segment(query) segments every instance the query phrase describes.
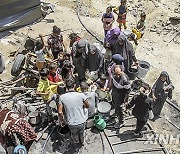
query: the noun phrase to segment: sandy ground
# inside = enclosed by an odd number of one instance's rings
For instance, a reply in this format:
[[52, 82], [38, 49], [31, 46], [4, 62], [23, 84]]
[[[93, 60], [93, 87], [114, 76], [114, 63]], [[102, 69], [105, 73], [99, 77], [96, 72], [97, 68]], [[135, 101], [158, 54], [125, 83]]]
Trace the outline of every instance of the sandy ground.
[[[129, 10], [127, 18], [128, 28], [131, 29], [136, 23], [139, 18], [139, 12], [144, 9], [147, 14], [147, 23], [144, 37], [140, 41], [136, 51], [136, 55], [139, 60], [146, 60], [151, 64], [151, 68], [146, 77], [145, 80], [152, 86], [155, 81], [158, 77], [161, 71], [166, 70], [169, 74], [174, 84], [175, 88], [173, 92], [173, 99], [177, 101], [180, 105], [179, 98], [180, 100], [180, 86], [179, 82], [180, 74], [180, 66], [179, 64], [180, 54], [179, 50], [180, 46], [178, 43], [180, 43], [180, 36], [177, 36], [174, 41], [171, 41], [180, 29], [179, 23], [172, 25], [169, 21], [169, 17], [176, 16], [180, 16], [180, 12], [175, 14], [180, 5], [178, 0], [129, 0], [128, 2]], [[62, 29], [62, 30], [71, 29], [64, 32], [63, 33], [65, 39], [65, 43], [68, 47], [68, 36], [72, 31], [78, 33], [82, 37], [87, 39], [94, 44], [95, 41], [84, 29], [79, 22], [77, 18], [75, 10], [76, 6], [76, 0], [50, 0], [50, 2], [56, 5], [55, 13], [48, 15], [45, 19], [38, 23], [31, 26], [31, 30], [29, 30], [29, 35], [35, 39], [39, 34], [43, 34], [43, 35], [51, 33], [53, 25], [56, 25]], [[81, 17], [83, 22], [98, 38], [103, 39], [103, 32], [101, 20], [101, 16], [107, 6], [110, 5], [117, 6], [119, 3], [119, 1], [109, 0], [101, 0], [97, 1], [93, 0], [83, 0], [81, 3]], [[10, 52], [16, 51], [20, 45], [19, 41], [22, 41], [22, 37], [17, 36], [13, 34], [9, 36], [0, 40], [0, 49], [5, 57], [6, 61], [6, 70], [0, 76], [2, 80], [6, 80], [11, 77], [10, 72], [11, 67], [13, 58], [8, 56]], [[163, 130], [171, 132], [165, 127], [160, 127], [163, 122], [159, 121], [156, 123], [154, 123], [154, 127], [157, 131], [161, 132]], [[22, 34], [27, 34], [28, 30], [27, 31], [28, 27], [23, 27], [15, 32]], [[167, 105], [164, 109], [163, 114], [169, 114], [170, 117], [175, 118], [175, 116], [169, 112], [169, 108]], [[171, 148], [176, 150], [180, 148], [176, 146]], [[117, 27], [117, 23], [114, 23], [113, 27]], [[133, 17], [137, 14], [138, 18]]]
[[[178, 0], [169, 1], [171, 0], [165, 0], [157, 1], [153, 0], [149, 1], [141, 0], [130, 0], [128, 4], [129, 8], [129, 12], [127, 18], [128, 29], [131, 29], [139, 19], [139, 15], [141, 10], [145, 10], [147, 14], [147, 24], [145, 34], [142, 40], [141, 39], [137, 48], [136, 55], [139, 60], [146, 60], [151, 64], [151, 68], [147, 75], [145, 79], [152, 86], [162, 70], [166, 70], [169, 74], [175, 86], [175, 89], [173, 94], [173, 98], [178, 101], [180, 97], [180, 86], [178, 82], [180, 75], [180, 67], [178, 62], [180, 57], [179, 48], [179, 44], [175, 43], [171, 39], [176, 35], [179, 30], [179, 24], [174, 26], [169, 23], [168, 19], [172, 16], [178, 16], [178, 13], [174, 13], [174, 9], [178, 7]], [[68, 47], [68, 36], [72, 31], [77, 32], [80, 36], [86, 38], [92, 42], [96, 42], [84, 29], [79, 22], [77, 18], [75, 10], [76, 6], [76, 0], [50, 0], [50, 2], [56, 5], [56, 9], [55, 13], [48, 15], [45, 19], [38, 23], [31, 26], [31, 30], [29, 30], [29, 35], [35, 39], [39, 34], [47, 34], [51, 33], [53, 25], [59, 26], [62, 30], [71, 29], [64, 32], [63, 33], [65, 39], [65, 43]], [[98, 38], [103, 39], [103, 32], [101, 20], [101, 16], [105, 9], [109, 5], [116, 6], [120, 3], [118, 1], [110, 0], [101, 0], [97, 1], [93, 0], [86, 0], [81, 3], [81, 8], [82, 20], [86, 27], [97, 35]], [[8, 37], [4, 38], [0, 40], [0, 49], [4, 55], [6, 60], [6, 70], [1, 77], [4, 80], [9, 78], [9, 71], [11, 67], [11, 63], [12, 59], [8, 58], [8, 54], [13, 51], [17, 50], [20, 44], [16, 41], [23, 39], [13, 34]], [[25, 27], [18, 30], [17, 33], [27, 34], [28, 27]], [[179, 36], [178, 35], [175, 40], [180, 42]], [[117, 23], [114, 23], [113, 27], [117, 27]], [[137, 14], [138, 18], [133, 17]], [[156, 32], [153, 31], [156, 27]], [[6, 41], [12, 41], [9, 43]], [[14, 43], [18, 45], [12, 44]]]

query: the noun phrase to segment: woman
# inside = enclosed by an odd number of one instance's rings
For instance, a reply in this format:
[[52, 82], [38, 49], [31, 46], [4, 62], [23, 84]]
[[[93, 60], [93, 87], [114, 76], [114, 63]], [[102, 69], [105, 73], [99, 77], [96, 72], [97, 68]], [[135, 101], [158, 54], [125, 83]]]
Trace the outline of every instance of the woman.
[[166, 71], [162, 71], [159, 77], [153, 86], [151, 92], [150, 97], [152, 97], [154, 102], [153, 105], [153, 111], [155, 118], [159, 117], [160, 114], [167, 97], [169, 96], [171, 99], [172, 95], [171, 97], [172, 93], [172, 89], [173, 91], [174, 87], [171, 81], [167, 72]]
[[78, 74], [79, 82], [81, 82], [85, 80], [85, 76], [86, 66], [87, 55], [89, 51], [89, 47], [90, 45], [87, 40], [81, 40], [74, 42], [74, 43], [72, 47], [73, 53], [72, 60], [73, 58], [73, 63], [75, 67], [75, 72]]
[[120, 34], [117, 41], [116, 42], [113, 47], [113, 55], [116, 54], [120, 54], [124, 59], [125, 73], [128, 73], [129, 68], [130, 68], [134, 61], [134, 63], [137, 63], [137, 60], [135, 56], [132, 44], [129, 42], [124, 34]]
[[108, 31], [105, 38], [104, 39], [104, 44], [105, 48], [107, 48], [111, 50], [112, 50], [114, 45], [117, 40], [119, 35], [121, 34], [121, 29], [120, 31], [119, 27], [115, 27], [117, 28], [114, 28]]

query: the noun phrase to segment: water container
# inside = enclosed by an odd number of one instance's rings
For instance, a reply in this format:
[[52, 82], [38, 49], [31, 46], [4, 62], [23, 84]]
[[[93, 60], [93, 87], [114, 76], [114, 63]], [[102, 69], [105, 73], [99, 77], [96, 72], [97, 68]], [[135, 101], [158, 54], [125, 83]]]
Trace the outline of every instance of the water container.
[[106, 123], [102, 117], [103, 116], [96, 115], [94, 118], [94, 123], [96, 127], [100, 130], [102, 130], [106, 127]]
[[103, 117], [103, 118], [106, 122], [109, 118], [111, 109], [111, 104], [105, 101], [101, 101], [97, 106], [98, 114]]
[[138, 73], [138, 69], [136, 68], [130, 68], [128, 71], [128, 76], [130, 80], [134, 80], [136, 77]]
[[64, 127], [59, 126], [57, 130], [62, 139], [66, 139], [70, 138], [70, 130], [68, 126], [69, 125], [65, 125]]
[[137, 77], [142, 78], [144, 78], [149, 70], [150, 68], [150, 64], [148, 62], [144, 61], [139, 61], [138, 69], [138, 73]]

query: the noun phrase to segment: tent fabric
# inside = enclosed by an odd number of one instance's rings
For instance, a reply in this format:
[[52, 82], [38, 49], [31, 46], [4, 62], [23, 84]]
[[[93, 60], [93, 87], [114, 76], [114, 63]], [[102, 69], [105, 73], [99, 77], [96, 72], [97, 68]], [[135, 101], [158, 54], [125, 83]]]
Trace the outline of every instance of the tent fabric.
[[30, 8], [40, 5], [40, 1], [38, 0], [0, 0], [0, 20], [2, 19], [10, 16], [21, 12]]
[[0, 0], [0, 32], [14, 28], [26, 25], [31, 23], [42, 17], [42, 13], [41, 9], [40, 0]]

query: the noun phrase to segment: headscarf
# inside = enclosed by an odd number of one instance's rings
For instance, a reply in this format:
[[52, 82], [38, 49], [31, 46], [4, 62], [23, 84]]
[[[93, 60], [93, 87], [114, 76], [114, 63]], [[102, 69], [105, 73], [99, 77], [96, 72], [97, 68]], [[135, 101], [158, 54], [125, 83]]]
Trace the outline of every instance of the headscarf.
[[[113, 54], [119, 54], [124, 58], [126, 70], [130, 68], [129, 67], [132, 65], [133, 61], [133, 58], [135, 58], [132, 44], [127, 40], [126, 36], [122, 33], [121, 33], [118, 38], [118, 39], [115, 44], [113, 50]], [[118, 41], [121, 40], [123, 41], [123, 45], [120, 45]]]
[[[79, 59], [80, 58], [81, 58], [81, 63], [84, 67], [85, 63], [89, 49], [89, 44], [87, 40], [82, 40], [81, 38], [81, 40], [74, 42], [73, 47], [73, 60], [78, 61]], [[81, 47], [85, 47], [84, 51], [82, 52], [80, 57], [79, 56], [77, 57], [79, 47], [80, 49]]]
[[119, 54], [115, 54], [112, 56], [112, 60], [116, 65], [120, 65], [122, 70], [124, 71], [125, 67], [124, 69], [124, 58]]
[[91, 50], [95, 52], [97, 51], [97, 47], [96, 46], [91, 44], [89, 47], [89, 50]]
[[87, 40], [81, 40], [77, 41], [77, 48], [85, 47], [85, 52], [82, 53], [82, 55], [84, 55], [88, 53], [88, 50], [89, 44]]
[[158, 93], [162, 91], [164, 83], [161, 79], [161, 76], [166, 76], [166, 81], [164, 81], [168, 84], [167, 85], [171, 86], [171, 89], [174, 89], [174, 86], [173, 86], [168, 73], [166, 71], [162, 71], [159, 77], [156, 81], [152, 88], [152, 92], [156, 95], [156, 93]]
[[[117, 40], [119, 35], [121, 34], [121, 29], [120, 31], [119, 27], [116, 27], [116, 28], [109, 30], [106, 35], [104, 42], [107, 43], [111, 44], [112, 46]], [[115, 34], [117, 37], [114, 37]]]

